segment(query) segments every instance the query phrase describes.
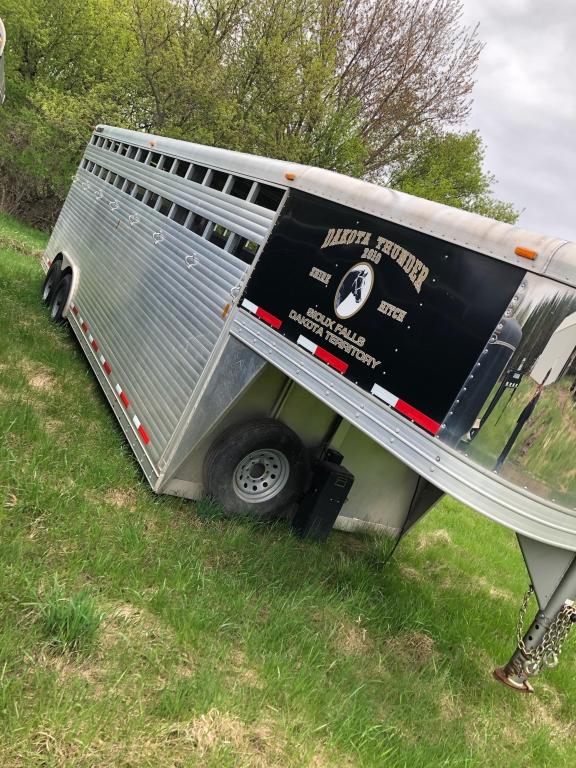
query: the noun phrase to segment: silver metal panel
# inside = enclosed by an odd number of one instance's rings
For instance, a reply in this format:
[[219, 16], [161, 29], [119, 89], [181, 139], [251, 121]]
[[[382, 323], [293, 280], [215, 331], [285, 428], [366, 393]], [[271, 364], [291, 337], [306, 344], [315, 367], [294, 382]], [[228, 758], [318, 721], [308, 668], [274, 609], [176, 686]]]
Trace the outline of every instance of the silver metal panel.
[[338, 525], [350, 530], [349, 524], [340, 518], [347, 518], [383, 527], [388, 531], [399, 531], [404, 525], [419, 476], [415, 471], [354, 426], [344, 421], [345, 433], [340, 441], [337, 434], [331, 445], [343, 454], [345, 467], [355, 475], [355, 481], [338, 519]]
[[71, 327], [78, 340], [111, 407], [118, 420], [123, 431], [152, 489], [156, 490], [158, 475], [154, 466], [145, 448], [139, 439], [131, 421], [127, 419], [123, 409], [117, 398], [110, 379], [106, 376], [94, 355], [77, 320], [71, 315]]
[[[44, 256], [44, 264], [64, 251], [82, 275], [73, 299], [99, 348], [97, 354], [89, 345], [86, 352], [97, 361], [101, 353], [112, 367], [111, 382], [119, 385], [131, 403], [127, 412], [120, 415], [131, 424], [134, 414], [151, 438], [144, 450], [157, 469], [191, 397], [225, 329], [224, 310], [232, 301], [249, 266], [230, 253], [84, 169], [79, 169]], [[150, 167], [143, 174], [141, 162], [100, 150], [102, 166], [113, 167], [107, 157], [122, 159], [122, 175], [164, 195], [169, 190], [174, 202], [192, 208], [194, 199], [199, 199], [198, 208], [210, 209], [211, 219], [235, 227], [235, 231], [255, 243], [262, 241], [274, 218], [274, 212], [232, 196], [226, 206], [226, 215], [215, 217], [215, 210], [224, 211], [224, 201], [207, 202], [223, 194], [208, 188], [200, 194], [199, 185], [182, 179], [165, 181], [166, 172]]]
[[558, 248], [554, 253], [546, 271], [546, 275], [561, 282], [574, 286], [576, 283], [576, 263], [575, 248], [573, 243], [566, 243]]
[[576, 550], [576, 515], [575, 511], [547, 501], [491, 472], [471, 463], [467, 458], [428, 435], [392, 410], [302, 350], [284, 340], [281, 336], [241, 309], [235, 316], [231, 333], [267, 359], [279, 369], [336, 411], [434, 485], [489, 517], [524, 535], [561, 548]]
[[[178, 488], [177, 495], [186, 495], [186, 490], [193, 490], [195, 495], [190, 498], [198, 498], [202, 490], [202, 468], [205, 455], [216, 436], [230, 425], [244, 421], [269, 416], [277, 400], [281, 393], [286, 380], [282, 373], [267, 363], [264, 369], [229, 407], [216, 414], [211, 401], [211, 388], [205, 388], [198, 404], [199, 408], [208, 412], [212, 419], [210, 427], [201, 433], [200, 440], [194, 421], [189, 423], [181, 438], [182, 448], [168, 466], [161, 490], [174, 494], [174, 487]], [[203, 422], [203, 426], [210, 423], [209, 419]]]
[[[196, 444], [210, 431], [211, 431], [234, 405], [267, 364], [263, 358], [232, 337], [228, 337], [227, 342], [219, 359], [212, 369], [212, 374], [202, 392], [196, 399], [193, 409], [188, 412], [185, 420], [180, 426], [181, 436], [178, 441], [176, 450], [164, 472], [164, 478], [169, 479], [191, 452]], [[185, 479], [191, 479], [184, 475], [179, 475]]]
[[[574, 272], [576, 268], [576, 245], [557, 238], [545, 236], [458, 209], [422, 199], [380, 186], [322, 169], [195, 144], [104, 126], [101, 130], [120, 141], [153, 142], [156, 150], [189, 157], [207, 164], [301, 190], [386, 219], [435, 236], [518, 266], [530, 272], [545, 273], [549, 268], [557, 279], [574, 284]], [[514, 250], [518, 246], [534, 251], [538, 254], [533, 261], [517, 255]], [[558, 271], [554, 256], [562, 248], [561, 262], [570, 265], [568, 272], [564, 267]], [[293, 179], [286, 181], [286, 173], [293, 175]]]
[[574, 553], [567, 550], [562, 550], [522, 536], [518, 536], [519, 544], [541, 609], [545, 608], [574, 559]]

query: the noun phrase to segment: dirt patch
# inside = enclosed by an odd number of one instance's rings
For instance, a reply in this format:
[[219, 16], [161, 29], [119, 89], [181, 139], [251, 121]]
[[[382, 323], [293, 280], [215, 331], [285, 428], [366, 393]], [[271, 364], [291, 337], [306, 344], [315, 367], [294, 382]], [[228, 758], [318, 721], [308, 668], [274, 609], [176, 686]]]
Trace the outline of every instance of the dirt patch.
[[105, 668], [94, 655], [83, 659], [71, 653], [56, 653], [51, 651], [49, 647], [45, 647], [33, 656], [26, 656], [25, 660], [29, 674], [33, 676], [38, 668], [54, 673], [57, 677], [60, 683], [65, 684], [75, 678], [79, 678], [85, 681], [97, 696], [105, 693]]
[[446, 722], [450, 722], [462, 717], [462, 709], [452, 692], [449, 691], [442, 694], [439, 701], [439, 710], [442, 720]]
[[473, 590], [481, 592], [487, 592], [490, 597], [495, 600], [515, 601], [513, 593], [508, 590], [497, 587], [493, 585], [483, 576], [468, 576], [469, 587]]
[[144, 608], [137, 607], [129, 603], [119, 603], [105, 611], [105, 616], [100, 629], [100, 646], [105, 652], [113, 648], [120, 642], [128, 643], [131, 647], [140, 648], [152, 645], [165, 644], [168, 648], [174, 641], [174, 634], [171, 628], [163, 623], [149, 611]]
[[488, 591], [490, 597], [496, 600], [501, 600], [514, 601], [514, 595], [510, 591], [503, 589], [491, 586]]
[[64, 425], [64, 422], [60, 420], [48, 420], [45, 424], [46, 431], [50, 434], [57, 434], [61, 429]]
[[229, 659], [234, 677], [243, 683], [260, 690], [265, 687], [257, 672], [250, 664], [246, 656], [243, 651], [239, 649], [234, 649], [230, 655]]
[[543, 726], [547, 727], [550, 731], [551, 735], [556, 739], [573, 739], [576, 734], [576, 723], [570, 722], [562, 721], [558, 715], [558, 705], [551, 700], [545, 702], [536, 695], [531, 695], [528, 705], [527, 719], [532, 728], [537, 728]]
[[25, 358], [19, 362], [18, 366], [25, 376], [29, 386], [39, 391], [46, 391], [55, 388], [55, 379], [52, 370], [43, 364]]
[[105, 493], [103, 498], [104, 502], [119, 508], [126, 508], [133, 509], [136, 503], [136, 494], [133, 490], [116, 488], [117, 489], [110, 489]]
[[434, 640], [428, 635], [422, 632], [405, 632], [385, 642], [386, 648], [394, 657], [405, 665], [417, 670], [421, 669], [432, 659], [434, 652]]
[[185, 744], [192, 746], [196, 755], [201, 758], [206, 758], [224, 751], [232, 752], [239, 765], [245, 768], [269, 768], [282, 765], [280, 760], [284, 746], [284, 740], [270, 722], [265, 722], [249, 725], [229, 713], [222, 713], [214, 708], [195, 718], [189, 723], [177, 723], [165, 729], [165, 734], [168, 741], [177, 741], [180, 745]]
[[431, 546], [438, 544], [452, 545], [452, 540], [448, 532], [444, 529], [438, 529], [429, 533], [425, 533], [420, 535], [416, 549], [419, 551], [426, 549]]
[[347, 656], [354, 656], [366, 653], [371, 650], [373, 644], [369, 638], [367, 629], [361, 626], [361, 620], [356, 623], [341, 623], [336, 626], [333, 636], [333, 642], [339, 652]]
[[423, 577], [421, 573], [415, 569], [411, 567], [404, 564], [400, 564], [399, 569], [403, 576], [412, 581], [422, 581]]

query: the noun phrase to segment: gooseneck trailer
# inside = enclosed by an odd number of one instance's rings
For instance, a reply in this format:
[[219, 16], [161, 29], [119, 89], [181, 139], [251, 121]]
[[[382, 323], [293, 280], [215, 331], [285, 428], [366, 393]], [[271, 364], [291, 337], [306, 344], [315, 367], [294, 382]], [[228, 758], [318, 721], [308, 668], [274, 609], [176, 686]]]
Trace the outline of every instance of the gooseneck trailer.
[[43, 296], [55, 321], [68, 320], [154, 492], [196, 499], [209, 493], [230, 513], [290, 516], [301, 532], [318, 534], [333, 524], [344, 530], [373, 529], [401, 537], [445, 492], [516, 532], [540, 609], [507, 666], [495, 672], [509, 686], [529, 691], [528, 677], [554, 661], [575, 614], [571, 601], [576, 595], [576, 245], [320, 169], [99, 125], [92, 135], [46, 251]]

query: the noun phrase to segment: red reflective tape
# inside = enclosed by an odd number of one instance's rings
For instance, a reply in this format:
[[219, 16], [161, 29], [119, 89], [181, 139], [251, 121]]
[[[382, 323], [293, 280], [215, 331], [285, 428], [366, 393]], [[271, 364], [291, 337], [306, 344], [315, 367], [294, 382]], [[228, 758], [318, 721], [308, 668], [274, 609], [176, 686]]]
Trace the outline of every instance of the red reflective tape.
[[282, 325], [282, 321], [278, 318], [269, 313], [262, 309], [259, 306], [256, 310], [256, 316], [258, 317], [271, 326], [276, 329], [279, 329]]
[[123, 391], [119, 392], [119, 396], [123, 404], [127, 409], [131, 403]]
[[96, 340], [94, 338], [91, 343], [92, 348], [97, 352], [99, 350], [99, 346]]
[[424, 414], [417, 409], [399, 399], [395, 407], [395, 408], [401, 413], [420, 425], [433, 434], [436, 434], [439, 430], [441, 425], [437, 422]]
[[142, 425], [140, 424], [138, 428], [138, 432], [141, 436], [143, 441], [146, 445], [150, 443], [150, 439], [146, 431]]
[[72, 312], [75, 314], [73, 315], [78, 315], [79, 311], [76, 305], [72, 306]]
[[86, 322], [82, 322], [81, 326], [82, 330], [86, 333], [88, 330], [88, 326]]
[[106, 374], [109, 375], [111, 374], [112, 370], [112, 369], [108, 361], [104, 361], [103, 366], [103, 368]]
[[349, 367], [348, 363], [345, 362], [320, 347], [317, 347], [314, 355], [341, 373], [345, 373]]

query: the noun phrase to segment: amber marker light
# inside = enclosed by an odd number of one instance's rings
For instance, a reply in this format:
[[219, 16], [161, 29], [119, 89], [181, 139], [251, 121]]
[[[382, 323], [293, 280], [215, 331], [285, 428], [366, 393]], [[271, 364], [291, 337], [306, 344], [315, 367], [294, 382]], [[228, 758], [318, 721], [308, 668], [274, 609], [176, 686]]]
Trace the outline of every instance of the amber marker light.
[[517, 246], [514, 251], [516, 255], [532, 260], [535, 260], [537, 257], [537, 252], [533, 250], [519, 246]]
[[230, 303], [227, 303], [224, 307], [221, 314], [222, 319], [225, 319], [227, 316], [229, 312], [231, 306]]
[[290, 181], [293, 181], [296, 177], [295, 173], [291, 172], [286, 172], [285, 174], [285, 178]]

